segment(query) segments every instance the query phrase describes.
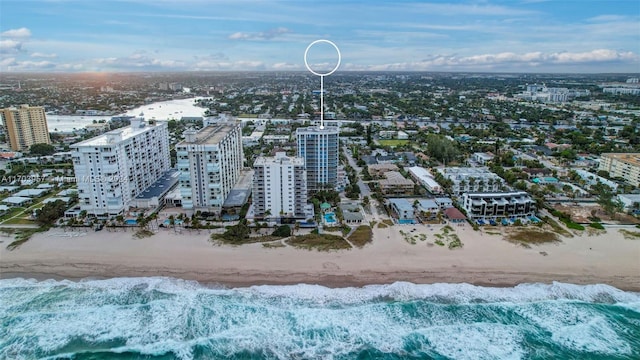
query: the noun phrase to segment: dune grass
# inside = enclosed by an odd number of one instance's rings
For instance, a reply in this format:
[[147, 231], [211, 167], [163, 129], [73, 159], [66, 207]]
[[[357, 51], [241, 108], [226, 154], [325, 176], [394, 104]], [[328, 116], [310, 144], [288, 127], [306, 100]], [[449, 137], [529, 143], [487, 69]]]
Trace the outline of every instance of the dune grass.
[[350, 249], [351, 245], [346, 240], [340, 236], [325, 234], [308, 234], [306, 235], [296, 236], [284, 241], [289, 245], [298, 248], [310, 250], [326, 251]]
[[350, 242], [355, 246], [359, 248], [365, 247], [364, 246], [369, 243], [372, 242], [373, 234], [372, 228], [366, 225], [361, 225], [355, 229], [353, 233], [348, 237], [349, 242]]

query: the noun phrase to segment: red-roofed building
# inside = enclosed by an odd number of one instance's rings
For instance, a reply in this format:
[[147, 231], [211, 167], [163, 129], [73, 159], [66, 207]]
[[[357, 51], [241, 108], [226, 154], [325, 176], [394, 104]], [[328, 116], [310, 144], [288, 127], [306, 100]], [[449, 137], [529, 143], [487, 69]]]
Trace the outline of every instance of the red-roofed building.
[[461, 211], [454, 207], [450, 207], [452, 208], [448, 208], [443, 211], [444, 214], [447, 219], [454, 223], [458, 223], [463, 222], [467, 219], [466, 217]]

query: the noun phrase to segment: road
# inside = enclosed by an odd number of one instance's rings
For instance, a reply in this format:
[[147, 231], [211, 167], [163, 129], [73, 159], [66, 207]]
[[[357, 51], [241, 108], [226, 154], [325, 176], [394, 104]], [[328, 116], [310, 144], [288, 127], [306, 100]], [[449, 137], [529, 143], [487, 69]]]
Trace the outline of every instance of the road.
[[362, 168], [358, 166], [356, 162], [353, 158], [349, 149], [345, 146], [343, 146], [343, 151], [348, 162], [351, 167], [355, 170], [358, 175], [358, 179], [357, 184], [359, 186], [361, 194], [360, 195], [361, 198], [365, 196], [370, 196], [371, 192], [369, 186], [365, 183], [361, 179], [360, 175]]

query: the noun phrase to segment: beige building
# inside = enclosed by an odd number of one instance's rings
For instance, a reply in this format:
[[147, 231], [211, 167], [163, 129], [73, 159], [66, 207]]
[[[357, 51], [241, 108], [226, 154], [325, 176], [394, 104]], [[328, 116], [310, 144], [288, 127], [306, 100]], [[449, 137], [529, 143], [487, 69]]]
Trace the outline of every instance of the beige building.
[[396, 171], [389, 171], [384, 174], [386, 178], [379, 181], [379, 185], [381, 190], [384, 195], [409, 195], [413, 193], [415, 183], [411, 180], [406, 178], [400, 173]]
[[390, 171], [396, 171], [396, 172], [400, 169], [394, 164], [373, 164], [368, 166], [368, 171], [370, 175], [374, 178], [380, 178], [384, 177], [384, 174]]
[[179, 184], [181, 191], [183, 208], [195, 212], [200, 211], [221, 214], [224, 203], [240, 177], [244, 159], [243, 153], [241, 124], [237, 122], [215, 122], [198, 131], [191, 129], [184, 131], [185, 140], [176, 145], [177, 159], [177, 167], [180, 172]]
[[9, 144], [12, 150], [17, 151], [25, 151], [29, 149], [31, 145], [42, 143], [50, 144], [51, 142], [47, 125], [45, 112], [43, 107], [31, 107], [27, 105], [20, 105], [18, 108], [12, 107], [0, 110], [0, 114], [6, 131]]
[[622, 178], [630, 184], [636, 186], [640, 186], [640, 153], [606, 153], [601, 155], [601, 158], [599, 166], [599, 170], [603, 170], [609, 173], [611, 178], [615, 178], [617, 177]]

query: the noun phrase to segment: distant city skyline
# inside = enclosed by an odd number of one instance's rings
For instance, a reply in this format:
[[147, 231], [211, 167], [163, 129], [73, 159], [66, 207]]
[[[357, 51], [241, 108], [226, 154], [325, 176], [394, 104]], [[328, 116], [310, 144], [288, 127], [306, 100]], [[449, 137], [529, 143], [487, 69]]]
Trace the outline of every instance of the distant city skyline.
[[[303, 56], [306, 46], [316, 39], [327, 39], [337, 43], [342, 54], [341, 71], [432, 71], [617, 73], [640, 72], [640, 3], [634, 0], [618, 1], [556, 1], [534, 0], [508, 1], [435, 1], [431, 2], [347, 1], [304, 2], [286, 1], [119, 0], [105, 1], [44, 0], [3, 0], [0, 6], [0, 72], [116, 72], [139, 71], [270, 71], [305, 70]], [[324, 54], [321, 49], [315, 63], [331, 62], [330, 53]]]

